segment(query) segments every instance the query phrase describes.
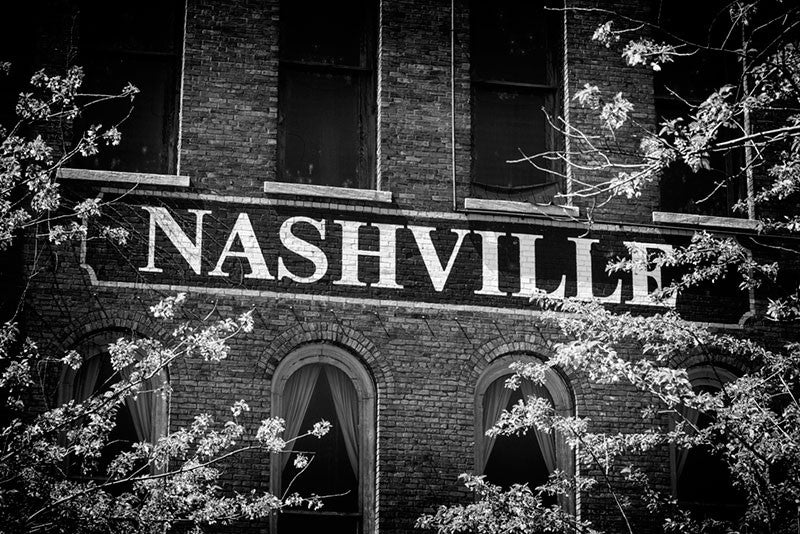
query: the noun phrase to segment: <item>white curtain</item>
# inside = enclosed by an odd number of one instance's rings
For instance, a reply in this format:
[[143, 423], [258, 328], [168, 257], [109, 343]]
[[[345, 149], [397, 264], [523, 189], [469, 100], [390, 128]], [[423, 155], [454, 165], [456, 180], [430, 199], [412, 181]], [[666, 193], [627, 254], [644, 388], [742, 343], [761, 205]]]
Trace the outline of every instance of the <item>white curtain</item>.
[[[283, 439], [288, 442], [298, 436], [318, 379], [320, 371], [320, 365], [306, 365], [297, 370], [288, 380], [284, 389], [283, 402], [283, 416], [286, 422]], [[287, 465], [294, 443], [287, 443], [286, 448], [286, 453], [283, 458], [283, 468]]]
[[486, 389], [483, 400], [483, 420], [484, 442], [483, 453], [479, 459], [478, 471], [482, 473], [485, 469], [496, 440], [495, 437], [486, 436], [485, 433], [498, 419], [503, 410], [507, 407], [508, 403], [511, 398], [513, 391], [505, 386], [505, 377], [496, 380]]
[[354, 474], [358, 477], [358, 401], [356, 392], [350, 379], [345, 373], [330, 365], [326, 365], [325, 370], [334, 404], [339, 426], [343, 434], [347, 453]]
[[[547, 433], [538, 429], [533, 428], [535, 435], [548, 472], [551, 473], [555, 470], [556, 464], [555, 439], [554, 432]], [[528, 397], [539, 397], [545, 399], [552, 405], [551, 397], [545, 388], [528, 380], [521, 380], [520, 389], [523, 396], [527, 401]]]
[[[142, 392], [137, 395], [135, 401], [132, 395], [126, 398], [126, 405], [130, 413], [137, 436], [138, 440], [149, 442], [155, 444], [160, 437], [156, 423], [159, 417], [159, 413], [162, 408], [161, 404], [163, 400], [159, 391], [152, 391], [161, 385], [157, 383], [157, 379], [151, 379], [143, 383], [140, 388]], [[120, 371], [120, 374], [123, 380], [129, 379], [131, 372], [127, 368]]]
[[73, 400], [80, 402], [84, 401], [90, 397], [96, 389], [102, 362], [102, 355], [93, 357], [83, 363], [74, 382], [73, 389]]

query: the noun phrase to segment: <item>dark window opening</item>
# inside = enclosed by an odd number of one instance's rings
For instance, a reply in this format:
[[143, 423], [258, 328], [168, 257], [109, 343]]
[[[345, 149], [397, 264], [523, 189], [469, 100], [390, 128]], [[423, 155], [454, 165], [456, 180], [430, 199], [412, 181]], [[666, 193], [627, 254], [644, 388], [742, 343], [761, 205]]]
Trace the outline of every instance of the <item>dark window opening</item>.
[[[743, 156], [740, 150], [730, 150], [722, 152], [712, 152], [704, 159], [702, 167], [694, 172], [685, 162], [677, 161], [664, 171], [661, 180], [661, 206], [664, 211], [728, 217], [747, 217], [745, 210], [734, 210], [734, 206], [747, 198], [745, 178], [742, 172], [743, 164]], [[690, 110], [684, 103], [666, 99], [657, 102], [657, 111], [661, 120], [670, 120], [681, 116], [686, 117]], [[722, 133], [732, 138], [734, 134], [733, 129]]]
[[84, 94], [117, 94], [130, 82], [139, 89], [131, 109], [130, 101], [116, 100], [89, 106], [75, 122], [76, 139], [92, 125], [101, 124], [106, 128], [121, 121], [122, 140], [118, 146], [103, 146], [98, 154], [76, 160], [79, 166], [86, 168], [130, 172], [141, 172], [167, 174], [175, 172], [177, 163], [178, 119], [183, 27], [183, 2], [178, 0], [163, 2], [151, 0], [124, 4], [95, 0], [80, 1], [79, 29], [79, 62], [85, 69]]
[[[488, 481], [506, 488], [514, 484], [520, 484], [527, 483], [531, 490], [547, 482], [549, 473], [534, 431], [518, 436], [497, 436], [484, 472]], [[518, 389], [513, 394], [505, 409], [510, 410], [518, 401], [522, 400], [522, 395]]]
[[4, 13], [0, 21], [0, 63], [7, 62], [11, 64], [7, 73], [0, 74], [0, 124], [8, 134], [19, 120], [15, 109], [21, 92], [30, 92], [29, 80], [42, 59], [37, 57], [41, 44], [38, 36], [43, 31], [37, 19], [36, 6], [29, 2], [8, 2], [4, 6]]
[[[332, 373], [344, 376], [338, 369], [328, 365], [318, 365], [321, 369], [315, 384], [301, 427], [301, 434], [323, 419], [332, 423], [332, 430], [320, 439], [313, 436], [304, 437], [294, 443], [291, 455], [281, 475], [282, 491], [297, 492], [303, 495], [315, 495], [327, 496], [323, 501], [324, 506], [319, 510], [289, 509], [282, 512], [278, 518], [279, 529], [281, 533], [329, 532], [334, 534], [359, 532], [361, 528], [361, 518], [357, 477], [349, 458], [343, 429], [336, 412], [336, 406], [328, 377]], [[302, 453], [311, 459], [308, 468], [296, 477], [301, 470], [293, 465], [297, 453]], [[339, 384], [348, 388], [349, 392], [340, 397], [355, 399], [357, 394], [348, 379]]]
[[[699, 517], [720, 520], [734, 520], [741, 516], [745, 503], [743, 495], [733, 486], [730, 470], [720, 454], [707, 447], [697, 447], [687, 450], [677, 450], [677, 464], [676, 496], [680, 503]], [[696, 419], [695, 424], [701, 429], [710, 426], [713, 417], [708, 414], [701, 414], [694, 412], [686, 416], [690, 419]], [[720, 389], [708, 386], [699, 386], [697, 390], [715, 394]]]
[[[561, 12], [545, 9], [555, 3], [505, 0], [499, 3], [474, 1], [471, 5], [472, 121], [472, 174], [473, 194], [483, 197], [517, 198], [521, 200], [548, 201], [558, 190], [558, 182], [548, 171], [554, 170], [552, 160], [540, 155], [557, 149], [557, 137], [546, 116], [554, 118], [557, 112], [558, 78], [557, 74], [561, 39]], [[525, 157], [533, 158], [530, 162], [508, 163]]]
[[[81, 467], [75, 464], [75, 459], [70, 461], [69, 471], [75, 476], [81, 478], [85, 477], [99, 479], [104, 479], [107, 469], [111, 463], [120, 453], [130, 450], [133, 444], [140, 441], [136, 431], [131, 411], [127, 404], [124, 403], [118, 407], [114, 420], [114, 425], [109, 433], [106, 446], [102, 450], [100, 458], [86, 471], [80, 471]], [[110, 390], [114, 383], [119, 382], [119, 375], [113, 370], [108, 353], [103, 353], [86, 362], [75, 376], [73, 397], [77, 403], [86, 400], [88, 392], [95, 396], [101, 395]], [[114, 491], [122, 491], [126, 489], [120, 484]]]
[[343, 4], [328, 2], [297, 3], [286, 0], [281, 3], [280, 20], [279, 123], [278, 135], [279, 149], [278, 173], [280, 181], [296, 183], [358, 188], [374, 187], [375, 129], [374, 35], [375, 19], [374, 7], [369, 0], [362, 0]]
[[[524, 434], [508, 436], [500, 435], [493, 439], [487, 438], [484, 442], [484, 455], [489, 451], [483, 471], [487, 481], [507, 489], [514, 484], [527, 484], [532, 491], [547, 482], [550, 474], [556, 465], [555, 439], [553, 435], [532, 429]], [[516, 403], [531, 396], [544, 397], [552, 404], [552, 400], [545, 389], [526, 381], [516, 390], [505, 389], [505, 382], [508, 377], [504, 376], [494, 381], [487, 389], [484, 396], [483, 416], [484, 420], [483, 428], [484, 432], [492, 426], [499, 417], [502, 410], [510, 411]], [[556, 504], [556, 496], [544, 496], [545, 505]]]
[[[682, 0], [660, 3], [656, 14], [658, 24], [664, 30], [663, 40], [674, 44], [686, 43], [709, 48], [664, 64], [655, 77], [655, 105], [659, 124], [682, 116], [686, 122], [694, 112], [693, 107], [701, 103], [715, 91], [727, 84], [738, 87], [741, 70], [735, 53], [713, 50], [717, 48], [737, 49], [737, 36], [729, 34], [730, 22], [727, 2], [713, 1], [699, 3]], [[734, 210], [734, 206], [747, 197], [743, 168], [743, 156], [740, 150], [708, 153], [697, 172], [683, 162], [675, 162], [663, 174], [661, 180], [661, 208], [665, 211], [727, 217], [747, 217], [744, 210]], [[734, 138], [742, 134], [733, 129], [724, 129], [719, 132], [719, 139]], [[684, 52], [690, 49], [684, 44]]]

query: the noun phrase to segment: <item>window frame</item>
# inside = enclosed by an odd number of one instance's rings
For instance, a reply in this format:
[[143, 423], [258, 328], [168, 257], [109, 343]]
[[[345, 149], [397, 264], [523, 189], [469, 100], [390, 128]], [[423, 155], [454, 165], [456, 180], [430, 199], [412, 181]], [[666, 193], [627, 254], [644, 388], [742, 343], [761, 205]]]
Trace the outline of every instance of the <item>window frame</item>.
[[[544, 361], [537, 356], [527, 353], [515, 352], [503, 355], [492, 362], [481, 374], [476, 383], [474, 402], [474, 461], [473, 468], [477, 475], [483, 457], [485, 444], [485, 431], [483, 418], [484, 404], [484, 398], [488, 389], [495, 381], [504, 377], [510, 377], [515, 373], [508, 367], [515, 362], [520, 362], [534, 364], [540, 364]], [[551, 367], [545, 371], [545, 381], [543, 385], [553, 401], [555, 412], [560, 416], [568, 416], [575, 415], [575, 399], [568, 380], [557, 370]], [[569, 477], [576, 476], [577, 470], [574, 453], [567, 443], [564, 434], [555, 431], [556, 457], [556, 468], [562, 471]], [[576, 514], [576, 495], [559, 495], [558, 500], [559, 505], [572, 514]]]
[[[139, 336], [134, 332], [119, 330], [106, 330], [92, 333], [81, 340], [72, 348], [80, 354], [83, 364], [94, 358], [101, 358], [109, 355], [108, 346], [124, 336]], [[62, 406], [74, 399], [75, 382], [82, 368], [75, 369], [68, 365], [64, 365], [60, 373], [56, 397], [57, 405]], [[153, 426], [156, 430], [156, 436], [163, 437], [169, 433], [170, 423], [171, 389], [167, 387], [165, 399], [157, 405], [156, 417]], [[170, 384], [168, 367], [164, 367], [151, 380], [158, 380], [160, 384]], [[162, 470], [156, 468], [152, 473], [157, 473]], [[98, 479], [106, 477], [87, 477], [91, 479]], [[127, 405], [123, 405], [123, 409], [128, 409]]]
[[[720, 168], [694, 172], [677, 160], [659, 175], [659, 210], [667, 209], [664, 192], [669, 180], [677, 176], [690, 180], [694, 179], [709, 180], [711, 192], [704, 197], [697, 198], [687, 195], [683, 204], [697, 204], [697, 200], [708, 200], [712, 195], [716, 195], [719, 203], [724, 206], [725, 213], [716, 213], [709, 209], [710, 213], [699, 213], [692, 211], [654, 211], [652, 221], [658, 223], [689, 224], [685, 216], [691, 217], [694, 225], [711, 227], [720, 226], [725, 227], [730, 226], [752, 229], [747, 212], [733, 212], [733, 206], [738, 202], [750, 202], [754, 193], [747, 188], [745, 150], [740, 148], [723, 153], [717, 158]], [[720, 77], [701, 77], [700, 81], [693, 77], [693, 71], [703, 71], [703, 63], [711, 62], [709, 58], [687, 71], [685, 64], [667, 64], [653, 76], [653, 103], [656, 131], [660, 130], [660, 125], [678, 108], [687, 108], [678, 115], [686, 118], [691, 112], [690, 106], [699, 105], [713, 92], [728, 82], [741, 92], [741, 61], [727, 61], [727, 56], [723, 55], [712, 62], [722, 69]], [[685, 39], [701, 45], [712, 46], [710, 32], [725, 8], [722, 4], [715, 6], [703, 5], [712, 11], [695, 14], [699, 17], [708, 16], [708, 20], [696, 36], [684, 33], [680, 15], [682, 6], [662, 20], [663, 12], [659, 14], [655, 24], [668, 34], [675, 32], [681, 40]], [[724, 176], [724, 191], [712, 175], [701, 176], [715, 171]], [[678, 24], [681, 29], [676, 31], [674, 24]], [[683, 58], [693, 62], [696, 58]], [[670, 15], [679, 19], [670, 20]], [[705, 204], [711, 207], [713, 203]]]
[[[294, 372], [307, 365], [319, 364], [330, 365], [345, 373], [351, 380], [358, 397], [359, 459], [358, 488], [358, 504], [361, 511], [361, 532], [370, 533], [375, 531], [376, 519], [376, 489], [377, 485], [376, 470], [376, 409], [377, 397], [374, 381], [365, 366], [354, 356], [340, 347], [319, 342], [303, 346], [293, 351], [283, 359], [276, 368], [271, 381], [271, 409], [272, 417], [283, 417], [284, 392], [287, 382]], [[282, 475], [283, 465], [280, 455], [286, 452], [270, 454], [270, 492], [278, 497], [282, 495]], [[277, 514], [272, 514], [270, 522], [272, 532], [278, 532], [277, 521]], [[316, 513], [324, 514], [324, 510]]]
[[[689, 381], [693, 389], [701, 387], [713, 387], [719, 391], [728, 383], [737, 380], [738, 376], [733, 370], [719, 365], [707, 364], [700, 364], [688, 368], [687, 373]], [[674, 498], [678, 500], [678, 447], [673, 444], [670, 447], [670, 471], [671, 493]], [[675, 428], [675, 421], [672, 417], [669, 424], [671, 430]]]
[[[358, 65], [348, 65], [283, 57], [284, 37], [286, 29], [279, 11], [277, 114], [277, 142], [275, 176], [275, 183], [297, 185], [303, 188], [300, 192], [306, 194], [317, 189], [320, 195], [327, 196], [326, 190], [341, 189], [355, 192], [360, 191], [376, 191], [378, 185], [377, 142], [378, 48], [380, 26], [379, 13], [381, 0], [365, 0], [367, 6], [362, 19], [364, 31], [361, 36]], [[303, 183], [284, 180], [284, 171], [286, 167], [286, 135], [285, 118], [287, 102], [286, 93], [287, 75], [293, 72], [299, 74], [319, 74], [334, 77], [343, 75], [352, 77], [358, 108], [358, 160], [355, 181], [367, 183], [364, 188], [358, 185], [354, 187], [317, 183]], [[273, 192], [269, 182], [264, 182], [264, 192]], [[292, 0], [281, 0], [280, 4]]]
[[[125, 55], [135, 57], [150, 57], [155, 58], [172, 57], [176, 65], [172, 113], [174, 117], [171, 135], [165, 147], [167, 158], [165, 172], [147, 172], [94, 169], [80, 166], [80, 162], [76, 162], [78, 166], [65, 167], [59, 170], [59, 178], [69, 180], [96, 181], [163, 186], [189, 187], [190, 182], [189, 177], [181, 175], [181, 158], [183, 130], [182, 125], [183, 117], [186, 49], [186, 36], [188, 12], [188, 0], [179, 0], [176, 7], [177, 13], [180, 18], [176, 25], [181, 34], [177, 40], [175, 53], [140, 50], [121, 50], [113, 52], [116, 56]], [[79, 43], [78, 54], [86, 53], [103, 55], [108, 53], [101, 47], [82, 48]], [[79, 15], [82, 8], [82, 2], [77, 0], [75, 4]], [[166, 123], [161, 123], [161, 129], [167, 128]]]
[[[480, 182], [476, 169], [476, 102], [476, 93], [481, 90], [497, 93], [513, 93], [541, 98], [547, 111], [551, 117], [557, 117], [559, 110], [559, 105], [563, 98], [564, 75], [562, 70], [564, 49], [564, 11], [560, 16], [561, 25], [556, 29], [545, 24], [549, 40], [553, 41], [551, 46], [547, 47], [545, 71], [546, 83], [536, 83], [514, 80], [501, 80], [480, 76], [474, 58], [476, 44], [474, 5], [481, 0], [471, 0], [470, 5], [470, 55], [471, 61], [469, 79], [470, 89], [470, 183], [471, 199], [479, 202], [485, 199], [499, 201], [550, 202], [554, 194], [564, 189], [563, 179], [544, 175], [545, 180], [540, 183], [532, 183], [516, 187], [522, 191], [513, 191], [513, 187], [502, 192], [503, 187]], [[543, 119], [545, 151], [557, 150], [561, 144], [561, 137], [555, 129]], [[548, 7], [563, 7], [563, 0], [553, 0], [546, 2]], [[545, 161], [545, 165], [558, 174], [559, 168], [557, 162]], [[547, 198], [540, 198], [542, 193]]]
[[[723, 188], [719, 186], [719, 182], [713, 181], [712, 192], [703, 199], [694, 199], [690, 197], [683, 197], [690, 202], [697, 205], [697, 200], [708, 200], [713, 195], [719, 195], [723, 192], [718, 189], [724, 189], [725, 198], [724, 203], [726, 210], [726, 214], [706, 213], [699, 213], [688, 211], [657, 211], [653, 213], [666, 214], [678, 214], [696, 217], [700, 219], [699, 225], [715, 226], [714, 222], [721, 223], [724, 227], [728, 224], [737, 224], [733, 221], [748, 221], [747, 213], [742, 212], [738, 215], [733, 212], [733, 207], [738, 201], [746, 202], [750, 194], [745, 183], [743, 155], [740, 151], [728, 151], [720, 156], [717, 161], [721, 163], [722, 169], [701, 169], [697, 171], [693, 171], [680, 160], [674, 162], [668, 167], [662, 171], [659, 177], [659, 207], [665, 210], [665, 187], [671, 184], [667, 181], [676, 179], [672, 175], [678, 175], [688, 179], [713, 180], [712, 172], [723, 174], [727, 183]], [[653, 101], [657, 130], [664, 121], [668, 120], [665, 116], [664, 111], [678, 107], [686, 106], [687, 102], [672, 95], [661, 94], [654, 90]], [[695, 101], [687, 103], [696, 106], [702, 101]], [[681, 115], [687, 117], [689, 110]], [[706, 177], [702, 176], [705, 172], [710, 174]], [[659, 222], [654, 215], [654, 222]], [[672, 220], [664, 222], [677, 222]], [[655, 79], [660, 74], [656, 73]]]

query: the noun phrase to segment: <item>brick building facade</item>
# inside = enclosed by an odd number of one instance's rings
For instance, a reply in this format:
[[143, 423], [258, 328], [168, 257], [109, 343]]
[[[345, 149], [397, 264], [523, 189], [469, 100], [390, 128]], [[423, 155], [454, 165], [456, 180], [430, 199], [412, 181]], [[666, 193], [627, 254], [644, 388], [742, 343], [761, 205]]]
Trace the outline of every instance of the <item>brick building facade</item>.
[[[558, 296], [600, 297], [614, 309], [646, 314], [673, 306], [686, 318], [779, 344], [786, 334], [759, 321], [760, 300], [733, 287], [705, 288], [658, 306], [648, 296], [675, 273], [655, 271], [608, 275], [603, 268], [609, 259], [628, 254], [627, 242], [654, 251], [686, 243], [699, 226], [745, 237], [755, 229], [749, 220], [681, 216], [664, 209], [658, 182], [648, 185], [638, 199], [616, 198], [603, 206], [551, 204], [553, 192], [605, 177], [575, 170], [556, 180], [541, 172], [507, 172], [501, 163], [520, 154], [501, 150], [511, 134], [525, 136], [524, 153], [564, 147], [544, 121], [542, 107], [588, 131], [598, 127], [591, 112], [577, 107], [570, 96], [591, 80], [610, 94], [622, 91], [634, 102], [634, 119], [647, 125], [656, 122], [656, 83], [650, 70], [625, 68], [615, 51], [590, 41], [602, 13], [546, 11], [540, 6], [495, 9], [467, 1], [365, 0], [346, 8], [263, 0], [191, 0], [109, 9], [99, 2], [52, 2], [37, 60], [52, 65], [86, 64], [88, 85], [130, 78], [143, 92], [121, 149], [61, 171], [65, 190], [113, 201], [113, 221], [132, 232], [126, 248], [93, 239], [69, 253], [45, 249], [47, 264], [26, 294], [25, 328], [55, 349], [80, 348], [88, 359], [115, 335], [167, 336], [146, 311], [160, 296], [186, 291], [189, 308], [199, 317], [255, 312], [255, 332], [233, 339], [230, 357], [213, 368], [191, 359], [168, 369], [172, 398], [153, 428], [186, 426], [200, 411], [222, 416], [238, 398], [249, 401], [251, 424], [270, 416], [326, 416], [340, 425], [326, 454], [338, 461], [315, 481], [344, 480], [351, 492], [317, 528], [315, 516], [288, 516], [280, 531], [312, 529], [394, 533], [412, 531], [415, 518], [435, 505], [469, 499], [456, 480], [461, 472], [510, 470], [492, 449], [536, 456], [525, 465], [531, 481], [556, 467], [576, 471], [571, 454], [561, 443], [532, 435], [521, 449], [484, 438], [487, 416], [509, 400], [496, 391], [512, 360], [545, 360], [562, 337], [554, 328], [540, 324], [529, 298], [539, 290]], [[644, 430], [641, 412], [647, 403], [636, 391], [593, 383], [585, 377], [554, 373], [543, 392], [560, 411], [589, 417], [598, 429]], [[234, 488], [281, 488], [286, 459], [254, 456], [233, 461], [226, 473]], [[599, 489], [562, 504], [598, 524], [615, 524], [609, 497]], [[674, 487], [678, 458], [668, 449], [631, 461], [646, 469], [661, 490]], [[647, 3], [619, 0], [614, 6], [633, 16], [650, 16]], [[621, 130], [618, 141], [635, 152], [640, 139], [634, 130]], [[536, 20], [532, 38], [518, 20]], [[569, 0], [572, 7], [595, 7], [589, 0]], [[107, 69], [95, 83], [91, 67]], [[251, 525], [257, 532], [277, 525]]]

